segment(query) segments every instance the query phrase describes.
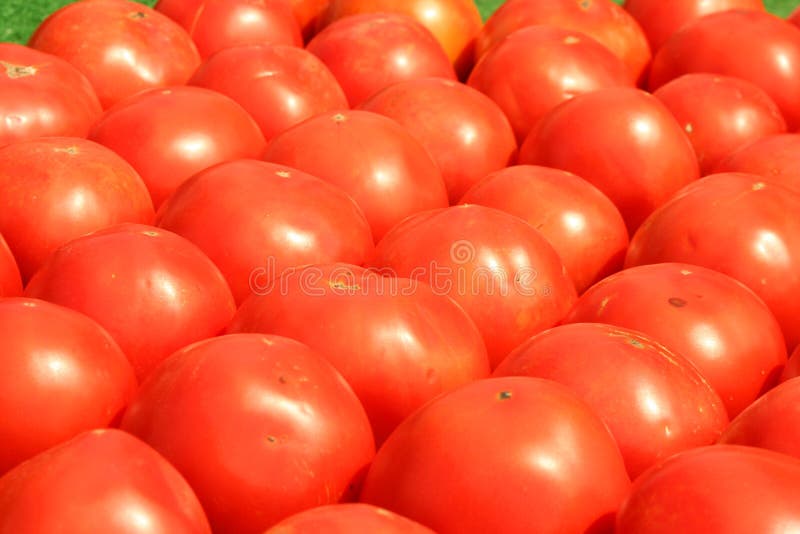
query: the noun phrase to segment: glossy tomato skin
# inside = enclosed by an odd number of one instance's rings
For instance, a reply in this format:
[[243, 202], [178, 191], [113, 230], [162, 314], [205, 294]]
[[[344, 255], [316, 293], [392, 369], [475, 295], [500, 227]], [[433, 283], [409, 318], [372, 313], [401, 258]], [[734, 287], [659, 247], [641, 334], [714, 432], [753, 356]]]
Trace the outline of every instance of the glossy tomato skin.
[[756, 532], [781, 532], [800, 519], [800, 495], [796, 490], [800, 480], [800, 460], [770, 451], [735, 445], [712, 445], [677, 454], [638, 478], [617, 516], [616, 532], [620, 534], [663, 534], [679, 532], [689, 534], [706, 534], [710, 532], [741, 534]]
[[800, 134], [787, 133], [763, 137], [731, 153], [718, 164], [715, 171], [719, 173], [730, 172], [737, 172], [754, 174], [762, 176], [765, 180], [779, 184], [800, 193]]
[[467, 84], [489, 96], [500, 106], [509, 118], [519, 142], [523, 142], [526, 136], [542, 116], [559, 104], [575, 96], [603, 88], [635, 85], [624, 63], [607, 48], [581, 32], [548, 26], [533, 26], [523, 28], [512, 33], [484, 54], [471, 73]]
[[161, 453], [187, 478], [203, 504], [215, 533], [260, 533], [287, 516], [323, 504], [330, 504], [357, 494], [359, 482], [374, 453], [373, 437], [364, 410], [346, 382], [325, 359], [301, 343], [285, 338], [255, 334], [240, 334], [214, 338], [184, 347], [163, 363], [142, 386], [123, 419], [122, 428], [143, 439]]
[[224, 278], [215, 265], [191, 242], [173, 233], [146, 225], [121, 224], [75, 239], [56, 250], [26, 286], [26, 296], [45, 300], [77, 310], [94, 319], [112, 335], [133, 365], [139, 380], [143, 379], [158, 363], [179, 348], [189, 343], [216, 335], [227, 325], [235, 311], [234, 300]]
[[680, 75], [697, 72], [712, 72], [717, 74], [738, 77], [751, 82], [763, 89], [780, 108], [790, 130], [796, 130], [800, 124], [800, 102], [796, 97], [800, 89], [800, 77], [797, 73], [800, 68], [800, 30], [789, 23], [771, 14], [752, 10], [732, 10], [710, 14], [684, 26], [669, 38], [654, 58], [649, 80], [649, 89], [654, 90]]
[[214, 166], [196, 175], [183, 184], [159, 211], [157, 225], [185, 237], [197, 245], [221, 269], [239, 305], [260, 284], [266, 284], [290, 268], [302, 265], [339, 261], [363, 265], [372, 255], [374, 248], [370, 227], [361, 210], [344, 191], [306, 173], [278, 165], [256, 160], [239, 160]]
[[407, 417], [426, 402], [438, 395], [489, 375], [489, 360], [481, 334], [464, 310], [448, 297], [437, 293], [428, 285], [404, 278], [390, 278], [345, 264], [311, 266], [288, 272], [241, 305], [227, 332], [258, 332], [285, 336], [303, 342], [327, 358], [350, 384], [367, 411], [378, 446]]
[[179, 25], [160, 13], [139, 3], [127, 0], [86, 0], [67, 5], [50, 15], [36, 30], [28, 43], [32, 48], [59, 56], [72, 64], [88, 78], [95, 90], [101, 104], [106, 109], [123, 99], [146, 89], [185, 83], [200, 63], [200, 57], [189, 35]]
[[17, 141], [46, 136], [69, 136], [86, 137], [92, 124], [103, 112], [93, 87], [82, 73], [69, 63], [57, 56], [12, 43], [0, 43], [0, 146]]
[[424, 147], [401, 126], [391, 119], [366, 111], [354, 110], [320, 114], [283, 132], [270, 142], [264, 154], [265, 160], [298, 169], [323, 179], [345, 190], [357, 203], [367, 217], [375, 240], [379, 240], [390, 228], [413, 213], [448, 206], [447, 192], [440, 170]]
[[525, 220], [545, 237], [560, 256], [579, 294], [596, 281], [619, 270], [622, 266], [629, 239], [625, 224], [619, 211], [603, 193], [587, 181], [573, 174], [556, 169], [527, 165], [519, 165], [506, 168], [491, 174], [471, 188], [461, 199], [460, 204], [477, 204], [502, 210]]
[[550, 381], [525, 377], [504, 377], [478, 381], [432, 401], [401, 424], [379, 451], [368, 473], [361, 496], [361, 501], [385, 507], [421, 523], [442, 534], [492, 532], [607, 532], [613, 521], [613, 515], [630, 486], [620, 453], [606, 426], [581, 400], [565, 387]]
[[691, 143], [677, 121], [658, 99], [642, 91], [629, 88], [611, 88], [577, 96], [548, 113], [526, 139], [520, 150], [519, 163], [558, 168], [575, 173], [595, 185], [613, 201], [622, 214], [631, 235], [647, 216], [682, 187], [699, 178], [699, 168]]
[[643, 332], [691, 361], [721, 397], [730, 417], [734, 417], [765, 391], [774, 386], [786, 360], [786, 348], [780, 325], [764, 302], [742, 283], [719, 272], [699, 266], [680, 263], [658, 263], [626, 269], [599, 282], [582, 295], [563, 322], [603, 322]]
[[316, 534], [322, 532], [329, 534], [350, 534], [354, 532], [378, 532], [382, 534], [433, 534], [432, 530], [416, 522], [382, 508], [362, 503], [346, 503], [318, 507], [290, 516], [268, 530], [263, 534]]
[[307, 45], [307, 50], [317, 56], [331, 71], [343, 89], [351, 107], [355, 107], [377, 92], [395, 83], [411, 79], [434, 77], [455, 79], [455, 73], [443, 49], [427, 29], [410, 16], [393, 13], [375, 13], [350, 16], [335, 22], [316, 35]]
[[177, 534], [211, 534], [208, 522], [195, 494], [178, 471], [150, 447], [129, 434], [118, 430], [109, 429], [85, 432], [65, 443], [44, 452], [17, 467], [0, 478], [0, 531], [21, 533], [68, 532], [75, 534], [94, 534], [98, 532], [112, 532], [122, 534], [158, 534], [166, 532]]
[[486, 344], [492, 366], [496, 366], [509, 352], [530, 336], [554, 325], [565, 315], [576, 299], [575, 289], [557, 253], [541, 234], [522, 219], [498, 210], [477, 205], [463, 205], [420, 213], [406, 219], [391, 230], [378, 244], [373, 264], [396, 276], [412, 278], [426, 282], [436, 291], [449, 296], [462, 306], [478, 327]]
[[265, 146], [264, 137], [255, 121], [241, 106], [228, 97], [209, 89], [182, 86], [146, 91], [126, 100], [106, 112], [92, 128], [90, 139], [108, 147], [127, 160], [138, 172], [147, 186], [156, 209], [184, 181], [197, 172], [221, 162], [243, 158], [259, 158]]
[[625, 261], [626, 267], [663, 262], [680, 262], [698, 265], [722, 272], [744, 283], [764, 301], [780, 324], [788, 349], [792, 350], [800, 341], [800, 316], [795, 308], [800, 296], [800, 279], [797, 275], [797, 262], [800, 257], [800, 221], [794, 216], [800, 209], [800, 195], [778, 185], [767, 182], [755, 175], [732, 173], [709, 175], [685, 188], [653, 214], [633, 237]]
[[13, 143], [0, 148], [0, 230], [6, 238], [16, 258], [24, 279], [28, 280], [52, 252], [65, 243], [82, 235], [120, 223], [134, 223], [151, 224], [155, 216], [151, 199], [145, 184], [133, 168], [122, 158], [106, 147], [85, 139], [52, 137]]
[[230, 48], [219, 52], [207, 59], [195, 73], [189, 83], [225, 94], [237, 102], [255, 119], [267, 141], [282, 131], [317, 114], [348, 108], [347, 99], [333, 74], [316, 56], [301, 48], [282, 45], [251, 45]]
[[0, 297], [12, 297], [21, 295], [23, 289], [21, 277], [15, 258], [1, 233], [0, 235]]
[[359, 109], [379, 113], [398, 122], [427, 149], [441, 170], [448, 192], [450, 203], [455, 204], [468, 188], [488, 174], [512, 164], [516, 157], [517, 146], [511, 126], [501, 108], [480, 92], [456, 81], [444, 79], [429, 78], [405, 81], [394, 84], [379, 92], [360, 105]]

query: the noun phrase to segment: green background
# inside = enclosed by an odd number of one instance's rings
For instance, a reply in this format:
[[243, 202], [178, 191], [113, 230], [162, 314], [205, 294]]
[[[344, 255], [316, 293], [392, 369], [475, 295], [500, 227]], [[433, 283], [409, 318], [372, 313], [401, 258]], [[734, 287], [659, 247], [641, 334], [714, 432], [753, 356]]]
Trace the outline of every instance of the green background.
[[[0, 41], [25, 43], [29, 35], [45, 16], [60, 7], [75, 0], [0, 0]], [[799, 4], [800, 0], [765, 0], [764, 3], [769, 10], [781, 16], [786, 16]], [[475, 0], [484, 18], [488, 17], [497, 6], [502, 3], [502, 0]], [[156, 0], [137, 0], [152, 6]], [[623, 0], [614, 0], [621, 4]], [[672, 0], [661, 0], [667, 2]]]

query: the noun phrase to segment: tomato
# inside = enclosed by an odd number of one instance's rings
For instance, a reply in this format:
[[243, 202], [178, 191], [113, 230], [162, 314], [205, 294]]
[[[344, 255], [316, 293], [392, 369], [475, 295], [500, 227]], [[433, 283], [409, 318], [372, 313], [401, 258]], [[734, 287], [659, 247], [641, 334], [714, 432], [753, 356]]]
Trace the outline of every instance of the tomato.
[[800, 195], [778, 185], [766, 182], [761, 177], [746, 174], [726, 173], [708, 176], [685, 188], [653, 214], [632, 239], [626, 258], [626, 266], [668, 262], [683, 262], [702, 266], [722, 272], [744, 283], [764, 301], [780, 324], [787, 346], [790, 350], [800, 343], [800, 316], [797, 312], [797, 303], [800, 299], [800, 277], [797, 264], [800, 259], [800, 222], [795, 215], [800, 209]]
[[702, 17], [684, 26], [669, 38], [654, 58], [649, 81], [650, 88], [654, 90], [682, 74], [697, 72], [708, 72], [742, 78], [762, 88], [780, 108], [791, 131], [800, 127], [800, 102], [796, 97], [800, 89], [800, 77], [796, 74], [800, 66], [800, 31], [789, 23], [771, 14], [752, 10], [733, 10], [715, 13]]
[[633, 81], [641, 78], [651, 58], [651, 54], [646, 36], [636, 20], [620, 7], [609, 0], [506, 0], [487, 21], [476, 42], [477, 57], [482, 57], [493, 46], [515, 31], [528, 26], [553, 26], [586, 34], [607, 48], [624, 62]]
[[274, 45], [254, 45], [229, 48], [217, 53], [206, 61], [195, 73], [189, 83], [225, 94], [237, 102], [254, 118], [267, 140], [290, 127], [317, 114], [348, 108], [347, 100], [336, 79], [326, 66], [313, 54], [297, 47]]
[[378, 240], [394, 225], [411, 214], [448, 205], [446, 188], [439, 169], [424, 147], [401, 126], [391, 119], [367, 111], [343, 111], [320, 114], [279, 134], [269, 144], [264, 154], [266, 160], [298, 169], [323, 179], [345, 190], [360, 206], [370, 224], [374, 239]]
[[123, 222], [150, 224], [154, 218], [153, 206], [146, 186], [133, 168], [119, 156], [105, 147], [81, 138], [58, 138], [52, 137], [14, 143], [0, 148], [0, 230], [6, 238], [16, 258], [24, 279], [28, 280], [52, 252], [65, 243], [84, 234]]
[[465, 205], [420, 213], [406, 219], [395, 227], [378, 243], [374, 265], [385, 268], [384, 272], [427, 282], [438, 293], [448, 295], [461, 305], [475, 322], [485, 341], [492, 366], [496, 366], [510, 351], [529, 337], [555, 324], [565, 315], [576, 299], [575, 289], [557, 253], [541, 234], [522, 219], [498, 210], [477, 205]]
[[761, 138], [731, 153], [717, 165], [716, 172], [740, 172], [761, 175], [765, 180], [776, 183], [800, 193], [800, 134], [778, 134]]
[[520, 150], [519, 162], [563, 169], [577, 174], [597, 187], [612, 200], [620, 211], [631, 234], [653, 210], [665, 202], [682, 187], [699, 177], [698, 163], [693, 148], [685, 133], [676, 120], [659, 100], [645, 92], [629, 88], [612, 88], [577, 96], [548, 113], [526, 139]]
[[455, 73], [446, 55], [439, 44], [426, 28], [409, 16], [392, 13], [354, 15], [335, 22], [316, 35], [307, 45], [307, 50], [321, 59], [334, 75], [344, 91], [351, 106], [355, 107], [377, 92], [395, 83], [411, 79], [434, 77], [455, 79]]
[[186, 31], [165, 16], [139, 3], [127, 0], [85, 0], [67, 5], [51, 14], [36, 30], [28, 43], [32, 48], [61, 57], [72, 64], [88, 78], [95, 90], [102, 106], [106, 108], [127, 97], [146, 89], [185, 83], [200, 63], [200, 56]]
[[781, 382], [784, 382], [796, 377], [800, 376], [800, 344], [794, 350], [789, 359], [783, 371], [781, 378]]
[[11, 297], [21, 295], [23, 288], [20, 273], [15, 259], [2, 234], [0, 234], [0, 297]]
[[301, 32], [289, 0], [159, 0], [154, 8], [178, 23], [188, 32], [196, 46], [201, 57], [206, 58], [219, 51], [233, 46], [260, 43], [266, 43], [302, 46], [303, 42]]
[[333, 503], [357, 491], [359, 481], [374, 455], [374, 445], [369, 423], [361, 405], [346, 382], [325, 359], [301, 343], [281, 337], [252, 334], [241, 334], [214, 338], [185, 347], [163, 363], [143, 385], [124, 417], [121, 427], [143, 439], [166, 457], [187, 479], [203, 504], [215, 533], [259, 533], [288, 516], [317, 505]]
[[110, 333], [132, 363], [139, 379], [143, 378], [162, 360], [186, 344], [218, 334], [229, 322], [235, 311], [234, 301], [223, 277], [214, 264], [192, 243], [176, 234], [145, 225], [122, 224], [86, 235], [69, 242], [55, 251], [26, 286], [26, 296], [39, 298], [75, 309], [94, 319]]
[[378, 113], [393, 119], [406, 128], [431, 154], [441, 171], [446, 185], [451, 203], [456, 203], [470, 186], [491, 172], [501, 169], [511, 164], [516, 157], [517, 145], [509, 122], [501, 109], [489, 98], [468, 86], [452, 80], [429, 78], [400, 82], [384, 89], [360, 105], [360, 109]]
[[331, 0], [290, 0], [295, 17], [302, 31], [303, 36], [307, 42], [315, 32], [320, 19]]
[[72, 534], [95, 534], [99, 532], [111, 532], [119, 534], [156, 534], [167, 532], [174, 534], [211, 534], [206, 517], [193, 491], [171, 464], [141, 441], [120, 430], [96, 430], [83, 433], [69, 441], [49, 450], [18, 466], [0, 479], [0, 531], [22, 533], [68, 532]]
[[235, 159], [260, 157], [266, 143], [258, 126], [249, 114], [238, 104], [228, 97], [210, 90], [196, 87], [173, 87], [143, 92], [121, 103], [110, 110], [94, 125], [90, 135], [91, 139], [110, 148], [129, 162], [139, 173], [147, 186], [156, 209], [183, 182], [194, 174], [217, 163]]
[[714, 445], [680, 453], [642, 476], [635, 482], [631, 493], [622, 505], [617, 517], [616, 530], [618, 534], [664, 533], [707, 534], [711, 532], [722, 532], [733, 534], [783, 532], [800, 521], [800, 495], [796, 490], [800, 481], [800, 461], [775, 452], [734, 445]]
[[68, 136], [87, 137], [91, 124], [101, 115], [102, 109], [92, 86], [83, 74], [69, 63], [56, 56], [11, 43], [0, 43], [0, 147], [9, 143], [44, 136]]
[[362, 503], [348, 503], [342, 504], [320, 506], [291, 516], [268, 530], [263, 534], [317, 534], [321, 532], [328, 534], [350, 534], [354, 532], [378, 532], [382, 534], [433, 534], [433, 531], [418, 523], [382, 508]]
[[349, 264], [313, 265], [285, 272], [280, 278], [260, 287], [258, 293], [244, 302], [228, 328], [228, 332], [259, 332], [285, 336], [303, 342], [327, 358], [349, 383], [361, 401], [370, 419], [377, 444], [381, 444], [393, 429], [415, 410], [437, 395], [489, 375], [489, 360], [480, 332], [464, 310], [448, 297], [440, 294], [426, 284], [403, 278], [388, 278]]
[[662, 101], [683, 127], [693, 145], [703, 175], [711, 173], [725, 156], [739, 148], [768, 135], [786, 132], [786, 124], [778, 107], [766, 93], [756, 85], [742, 79], [705, 73], [681, 75], [660, 88], [653, 94]]
[[384, 507], [413, 519], [441, 533], [502, 532], [511, 533], [606, 532], [613, 522], [614, 513], [630, 486], [620, 453], [607, 428], [593, 411], [564, 386], [550, 381], [525, 377], [505, 377], [478, 381], [436, 399], [405, 420], [380, 449], [367, 475], [361, 497], [362, 501]]
[[355, 202], [342, 190], [303, 172], [256, 160], [240, 160], [211, 167], [185, 182], [163, 206], [159, 213], [157, 224], [188, 239], [200, 247], [221, 270], [231, 288], [237, 303], [241, 303], [258, 285], [271, 282], [272, 278], [295, 266], [338, 261], [362, 264], [372, 255], [374, 247], [369, 224]]
[[579, 32], [548, 26], [532, 26], [515, 31], [482, 56], [469, 77], [468, 84], [491, 97], [508, 116], [520, 144], [541, 117], [560, 103], [578, 95], [604, 88], [620, 86], [632, 86], [633, 82], [625, 64], [609, 50], [593, 39]]
[[566, 171], [528, 165], [520, 165], [506, 168], [491, 174], [470, 189], [461, 200], [461, 204], [478, 204], [502, 210], [524, 219], [547, 239], [561, 258], [579, 294], [596, 281], [619, 270], [622, 266], [628, 243], [627, 229], [619, 211], [605, 195], [587, 181]]

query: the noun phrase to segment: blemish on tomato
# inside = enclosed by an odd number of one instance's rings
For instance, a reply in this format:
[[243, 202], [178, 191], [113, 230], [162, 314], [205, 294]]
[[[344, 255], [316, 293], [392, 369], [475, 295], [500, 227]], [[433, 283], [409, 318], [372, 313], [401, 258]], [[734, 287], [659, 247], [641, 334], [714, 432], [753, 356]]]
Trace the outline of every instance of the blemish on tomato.
[[686, 300], [678, 297], [672, 297], [668, 299], [669, 304], [675, 307], [683, 307], [687, 305], [688, 303]]
[[507, 400], [511, 398], [512, 396], [512, 392], [510, 391], [500, 391], [497, 396], [498, 400]]
[[132, 12], [127, 15], [131, 20], [140, 20], [146, 18], [147, 15], [143, 12], [139, 11], [134, 11], [136, 12]]
[[345, 115], [341, 113], [338, 113], [334, 115], [333, 114], [332, 119], [333, 121], [338, 123], [343, 122], [345, 122], [347, 119], [346, 115]]
[[767, 185], [763, 182], [757, 182], [752, 185], [752, 190], [754, 191], [758, 191], [764, 189], [766, 186]]
[[38, 67], [31, 65], [19, 65], [0, 60], [0, 65], [5, 69], [6, 77], [13, 79], [21, 78], [35, 75], [38, 71]]
[[274, 173], [276, 174], [275, 175], [282, 178], [289, 178], [291, 177], [291, 173], [288, 171], [278, 171]]
[[564, 38], [563, 43], [567, 45], [573, 45], [581, 42], [580, 38], [576, 36], [571, 35]]

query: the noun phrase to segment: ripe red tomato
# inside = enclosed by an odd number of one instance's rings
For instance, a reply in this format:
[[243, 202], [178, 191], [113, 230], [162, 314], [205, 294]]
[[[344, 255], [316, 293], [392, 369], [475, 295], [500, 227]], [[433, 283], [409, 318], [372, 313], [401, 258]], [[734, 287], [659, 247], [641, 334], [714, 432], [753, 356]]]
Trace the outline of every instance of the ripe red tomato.
[[137, 173], [126, 161], [109, 149], [85, 139], [50, 137], [14, 143], [0, 148], [0, 231], [6, 238], [17, 260], [23, 279], [28, 280], [52, 252], [65, 243], [84, 234], [124, 222], [151, 224], [154, 218], [153, 205], [146, 187]]
[[214, 166], [196, 175], [183, 184], [159, 211], [157, 225], [185, 237], [200, 247], [220, 269], [230, 286], [237, 303], [241, 303], [258, 285], [267, 283], [290, 268], [302, 265], [340, 261], [361, 265], [373, 255], [374, 247], [369, 224], [355, 202], [342, 190], [303, 172], [256, 160], [240, 160]]
[[355, 532], [390, 534], [434, 534], [432, 530], [416, 522], [382, 508], [362, 503], [340, 504], [321, 506], [291, 516], [268, 530], [263, 534], [318, 534], [323, 532], [327, 534], [351, 534]]
[[11, 297], [21, 295], [23, 288], [20, 273], [15, 259], [2, 234], [0, 234], [0, 297]]
[[690, 142], [677, 121], [659, 100], [645, 92], [629, 88], [611, 88], [577, 96], [548, 113], [528, 137], [520, 150], [519, 162], [563, 169], [577, 174], [597, 187], [612, 200], [620, 211], [631, 234], [653, 210], [668, 200], [676, 191], [699, 177], [698, 163]]
[[0, 43], [0, 147], [12, 142], [46, 136], [69, 136], [86, 137], [93, 122], [100, 116], [102, 109], [92, 86], [83, 74], [69, 63], [56, 56], [11, 43]]
[[547, 239], [561, 258], [579, 294], [596, 281], [619, 270], [622, 266], [629, 239], [624, 221], [618, 210], [606, 196], [586, 180], [565, 171], [528, 165], [511, 166], [493, 173], [470, 189], [461, 200], [461, 204], [478, 204], [498, 209], [524, 219]]
[[68, 532], [72, 534], [94, 534], [101, 532], [120, 534], [211, 534], [210, 527], [196, 496], [186, 482], [170, 463], [141, 441], [120, 430], [96, 430], [84, 433], [63, 444], [49, 450], [18, 466], [0, 479], [0, 531], [20, 533]]
[[774, 182], [800, 193], [800, 134], [779, 134], [764, 137], [745, 146], [731, 153], [717, 165], [715, 172], [739, 172], [760, 175], [767, 181]]
[[347, 100], [335, 77], [319, 59], [308, 51], [296, 47], [267, 45], [252, 45], [229, 48], [219, 52], [209, 59], [195, 72], [189, 84], [207, 88], [229, 96], [243, 107], [254, 118], [267, 140], [290, 127], [317, 114], [348, 108]]
[[637, 480], [617, 515], [616, 530], [617, 534], [707, 534], [713, 532], [723, 532], [731, 534], [782, 532], [800, 522], [800, 493], [796, 490], [800, 482], [800, 460], [770, 451], [734, 445], [713, 445], [681, 453], [672, 457]]
[[800, 316], [797, 312], [797, 304], [800, 300], [800, 279], [796, 262], [800, 256], [800, 220], [795, 215], [800, 212], [800, 195], [778, 185], [763, 181], [761, 177], [746, 174], [726, 173], [708, 176], [685, 188], [653, 214], [633, 237], [626, 258], [626, 266], [668, 262], [681, 262], [704, 266], [731, 276], [748, 286], [767, 304], [781, 326], [787, 346], [790, 350], [800, 343]]
[[777, 105], [761, 88], [745, 80], [737, 78], [706, 73], [683, 75], [667, 83], [653, 93], [672, 113], [687, 133], [696, 153], [702, 176], [711, 173], [725, 156], [739, 148], [768, 135], [786, 132], [786, 123]]
[[477, 55], [479, 59], [493, 46], [515, 31], [528, 26], [553, 26], [586, 34], [610, 50], [626, 64], [631, 78], [638, 81], [652, 58], [646, 36], [636, 20], [620, 7], [610, 0], [508, 0], [501, 5], [487, 21], [476, 42]]
[[317, 351], [333, 364], [351, 386], [367, 411], [378, 446], [410, 414], [435, 396], [489, 375], [489, 361], [481, 334], [464, 310], [448, 297], [437, 293], [428, 285], [404, 278], [388, 278], [348, 264], [313, 265], [286, 272], [279, 278], [260, 288], [260, 292], [243, 302], [227, 332], [257, 332], [280, 335], [301, 341]]
[[21, 462], [84, 431], [103, 427], [112, 423], [132, 398], [137, 386], [133, 369], [124, 354], [108, 333], [95, 322], [82, 314], [64, 307], [33, 299], [3, 298], [0, 302], [0, 321], [4, 334], [0, 338], [0, 410], [3, 416], [0, 420], [0, 475]]
[[159, 0], [154, 9], [175, 21], [188, 32], [196, 46], [201, 57], [206, 58], [219, 51], [233, 46], [263, 43], [302, 46], [303, 42], [299, 25], [296, 19], [291, 5], [288, 0]]
[[26, 286], [26, 296], [38, 298], [66, 306], [86, 314], [105, 327], [124, 351], [141, 380], [162, 360], [179, 348], [195, 341], [216, 335], [228, 324], [235, 311], [234, 300], [222, 275], [213, 263], [191, 242], [173, 233], [146, 225], [122, 224], [78, 238], [56, 250]]
[[147, 186], [156, 209], [182, 183], [192, 175], [217, 163], [243, 158], [258, 158], [264, 150], [265, 142], [258, 126], [250, 115], [232, 99], [214, 91], [196, 87], [174, 87], [143, 92], [110, 109], [93, 127], [89, 138], [111, 149], [124, 158], [138, 171]]
[[468, 84], [484, 93], [494, 100], [508, 116], [519, 142], [523, 142], [527, 134], [546, 113], [559, 104], [577, 95], [595, 91], [602, 88], [634, 85], [631, 76], [624, 63], [609, 50], [593, 39], [580, 32], [549, 26], [531, 26], [515, 31], [482, 56], [469, 77]]
[[800, 345], [798, 345], [792, 353], [783, 371], [781, 378], [781, 382], [784, 382], [796, 377], [800, 376]]
[[164, 362], [142, 386], [122, 421], [122, 428], [143, 439], [161, 453], [185, 476], [202, 502], [215, 534], [256, 534], [296, 512], [356, 495], [361, 479], [374, 454], [373, 438], [364, 410], [346, 382], [325, 359], [301, 343], [285, 338], [255, 334], [240, 334], [214, 338], [185, 347]]
[[627, 492], [630, 485], [620, 453], [606, 426], [573, 392], [555, 382], [525, 377], [506, 377], [478, 381], [436, 399], [405, 420], [380, 449], [368, 473], [361, 496], [362, 501], [385, 507], [419, 522], [442, 534], [473, 532], [537, 533], [576, 532], [607, 532], [613, 521], [614, 513]]
[[319, 20], [325, 11], [331, 0], [290, 0], [295, 17], [301, 29], [303, 36], [306, 41], [310, 39], [316, 31]]
[[461, 305], [475, 322], [485, 341], [492, 366], [496, 366], [509, 352], [529, 337], [556, 324], [565, 315], [576, 299], [575, 289], [557, 253], [541, 234], [522, 219], [498, 210], [477, 205], [464, 205], [419, 213], [406, 219], [395, 227], [378, 243], [374, 264], [397, 276], [420, 280], [432, 286], [435, 292], [448, 295]]
[[393, 13], [379, 13], [348, 16], [335, 22], [316, 35], [307, 45], [307, 50], [321, 59], [334, 75], [344, 91], [351, 106], [355, 107], [377, 92], [397, 82], [413, 79], [432, 77], [455, 79], [455, 73], [443, 49], [430, 32], [412, 17]]
[[266, 160], [298, 169], [323, 179], [342, 188], [356, 201], [367, 217], [375, 240], [379, 240], [391, 227], [406, 217], [415, 213], [448, 205], [447, 192], [439, 169], [425, 148], [401, 126], [391, 119], [367, 111], [344, 111], [320, 114], [279, 134], [269, 144], [264, 154]]
[[32, 48], [59, 56], [71, 63], [86, 76], [94, 88], [103, 107], [107, 108], [125, 98], [146, 89], [185, 83], [200, 63], [198, 52], [185, 30], [167, 17], [139, 3], [126, 0], [85, 0], [67, 5], [50, 15], [36, 30], [28, 43]]
[[789, 23], [773, 15], [753, 10], [730, 10], [706, 15], [684, 26], [669, 38], [654, 58], [649, 81], [650, 88], [654, 90], [682, 74], [697, 72], [709, 72], [741, 78], [761, 87], [779, 106], [791, 131], [800, 127], [800, 101], [796, 97], [800, 90], [800, 76], [796, 75], [800, 67], [800, 31]]
[[360, 105], [360, 109], [384, 115], [398, 122], [427, 149], [441, 170], [448, 192], [451, 205], [456, 203], [471, 186], [491, 172], [501, 169], [511, 164], [516, 157], [517, 145], [509, 122], [501, 109], [490, 99], [476, 90], [453, 80], [429, 78], [405, 81], [394, 84], [376, 94]]

